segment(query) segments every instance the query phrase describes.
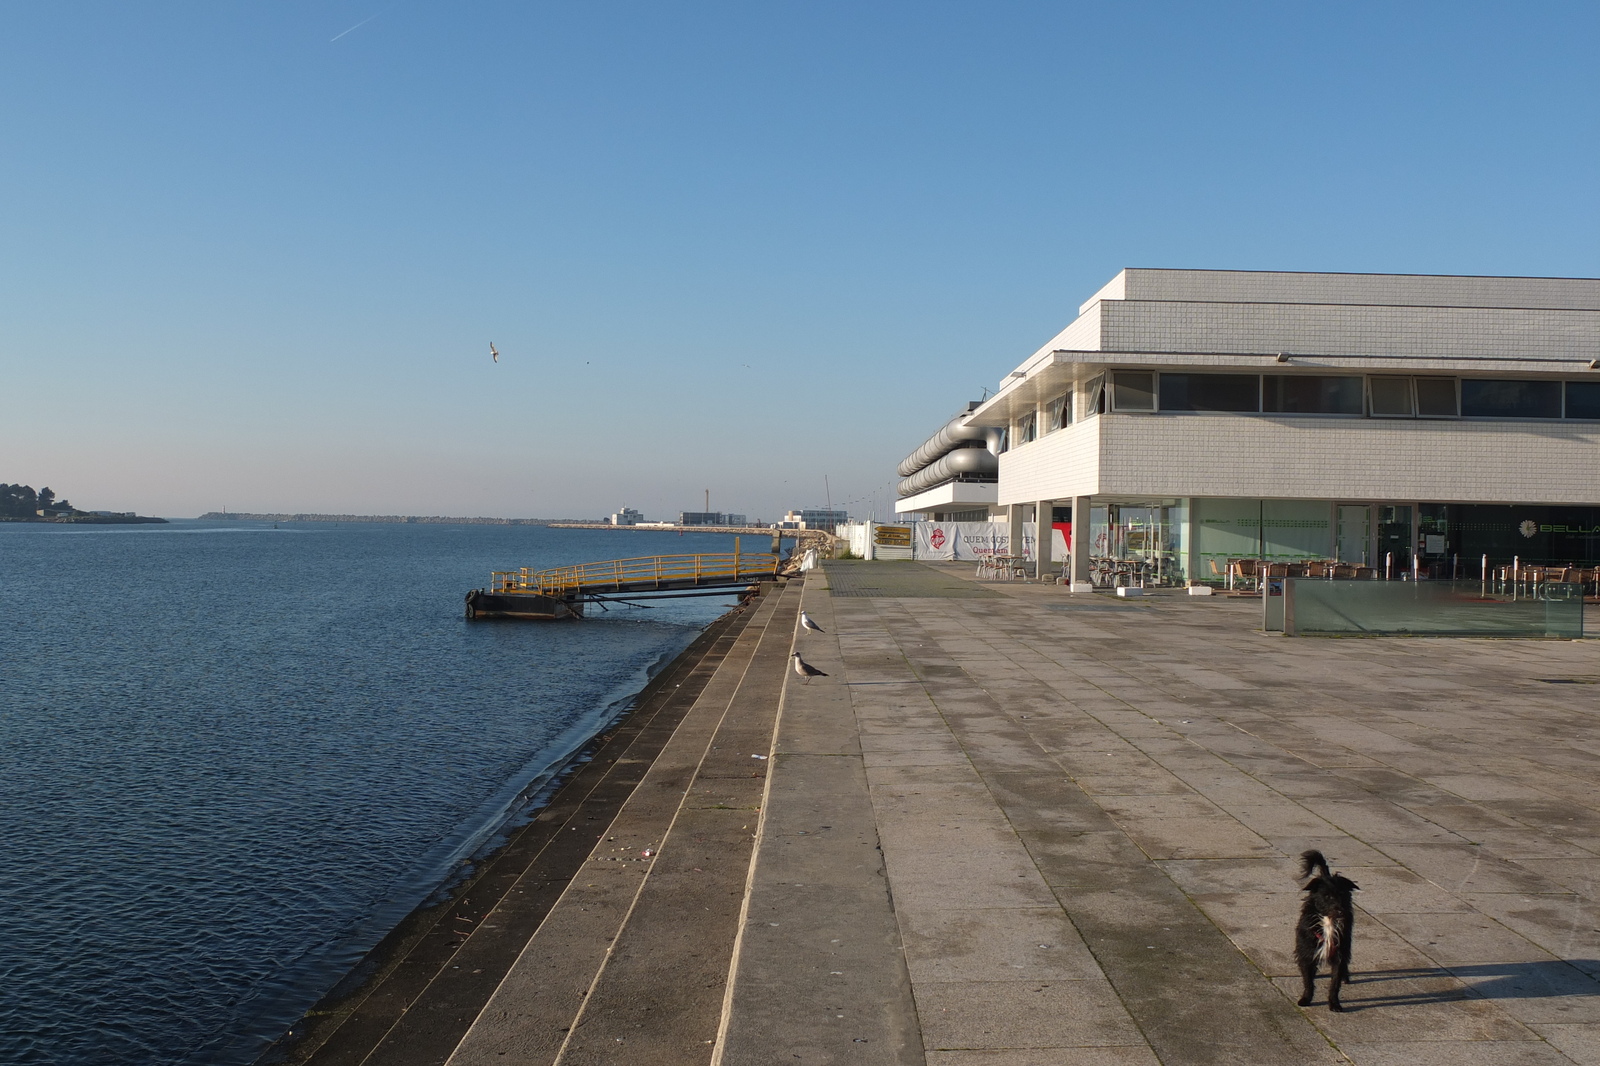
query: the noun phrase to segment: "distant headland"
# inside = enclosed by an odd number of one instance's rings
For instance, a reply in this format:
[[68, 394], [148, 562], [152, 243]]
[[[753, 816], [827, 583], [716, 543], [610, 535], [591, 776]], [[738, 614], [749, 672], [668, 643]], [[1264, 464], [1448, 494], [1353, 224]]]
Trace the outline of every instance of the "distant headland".
[[209, 512], [199, 516], [201, 520], [215, 521], [296, 522], [433, 524], [531, 525], [540, 526], [550, 524], [545, 519], [517, 519], [486, 517], [413, 516], [297, 513], [245, 513], [225, 512]]
[[80, 510], [64, 498], [58, 499], [52, 489], [47, 486], [36, 491], [29, 485], [0, 483], [0, 522], [24, 522], [66, 524], [165, 524], [167, 520], [159, 517], [141, 516], [133, 512], [93, 511]]

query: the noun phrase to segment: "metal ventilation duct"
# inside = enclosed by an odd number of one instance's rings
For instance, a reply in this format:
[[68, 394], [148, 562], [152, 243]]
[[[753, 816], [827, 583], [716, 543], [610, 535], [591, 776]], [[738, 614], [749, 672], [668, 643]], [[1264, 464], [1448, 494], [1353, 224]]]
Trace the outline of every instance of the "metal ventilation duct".
[[903, 499], [952, 480], [994, 480], [998, 475], [998, 457], [984, 447], [962, 447], [947, 453], [936, 461], [899, 482], [898, 493]]
[[972, 403], [968, 408], [957, 415], [915, 451], [899, 464], [898, 472], [901, 477], [909, 477], [953, 450], [976, 443], [983, 444], [986, 439], [986, 429], [979, 427], [969, 427], [965, 425], [967, 417], [977, 405]]

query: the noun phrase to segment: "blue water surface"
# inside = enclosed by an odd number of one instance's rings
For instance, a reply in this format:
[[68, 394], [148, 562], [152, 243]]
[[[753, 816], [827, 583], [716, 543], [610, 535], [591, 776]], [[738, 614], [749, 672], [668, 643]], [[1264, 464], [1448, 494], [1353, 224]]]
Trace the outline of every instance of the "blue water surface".
[[728, 535], [550, 529], [545, 527], [181, 521], [167, 526], [88, 527], [0, 524], [0, 1062], [15, 1064], [249, 1063], [404, 915], [438, 888], [517, 811], [520, 802], [732, 600], [663, 601], [658, 610], [603, 613], [577, 623], [464, 622], [463, 594], [487, 583], [489, 571], [640, 555], [730, 550]]

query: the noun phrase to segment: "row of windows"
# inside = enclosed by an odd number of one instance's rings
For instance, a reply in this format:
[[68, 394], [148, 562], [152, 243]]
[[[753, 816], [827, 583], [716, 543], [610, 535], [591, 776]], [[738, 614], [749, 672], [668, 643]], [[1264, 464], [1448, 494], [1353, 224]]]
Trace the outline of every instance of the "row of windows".
[[1192, 412], [1265, 413], [1415, 418], [1600, 419], [1600, 381], [1576, 381], [1402, 376], [1398, 375], [1337, 376], [1169, 373], [1114, 371], [1109, 389], [1092, 389], [1089, 410], [1105, 411], [1108, 392], [1111, 410], [1119, 412]]

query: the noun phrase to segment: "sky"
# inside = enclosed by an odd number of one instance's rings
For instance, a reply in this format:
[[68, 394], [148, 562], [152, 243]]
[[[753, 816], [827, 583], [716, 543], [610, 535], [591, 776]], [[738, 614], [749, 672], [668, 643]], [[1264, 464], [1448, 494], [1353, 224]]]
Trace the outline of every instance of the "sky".
[[704, 506], [772, 520], [793, 506], [888, 515], [898, 460], [1071, 321], [1080, 303], [1125, 266], [1600, 277], [1600, 6], [1590, 2], [1238, 3], [654, 2], [237, 2], [0, 4], [0, 480], [50, 486], [80, 507], [183, 517], [211, 510], [590, 518], [630, 505], [655, 519]]

